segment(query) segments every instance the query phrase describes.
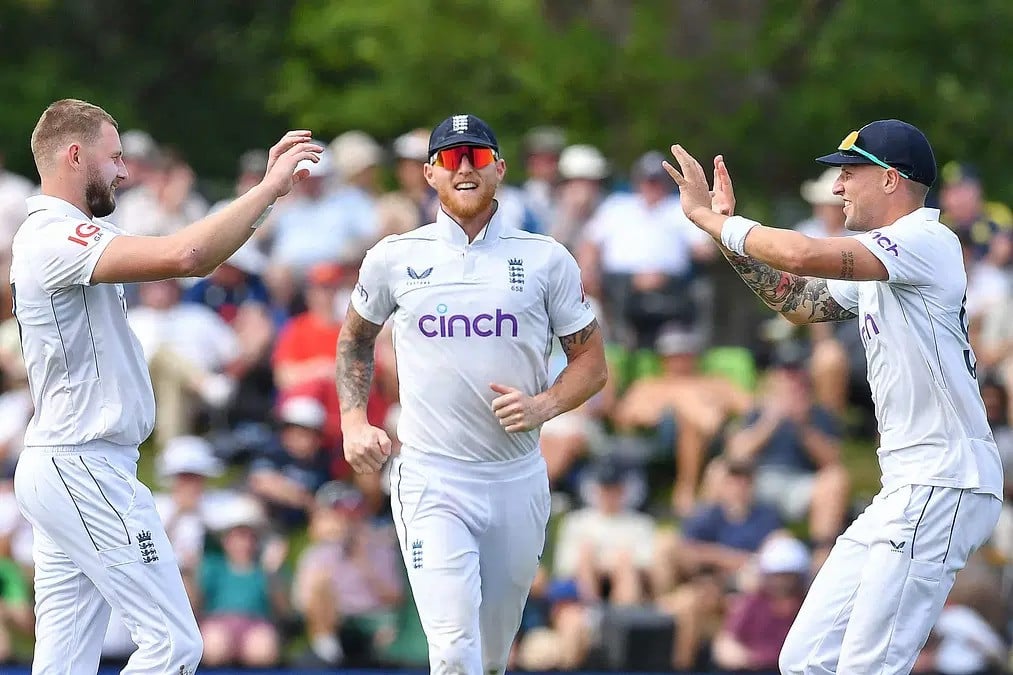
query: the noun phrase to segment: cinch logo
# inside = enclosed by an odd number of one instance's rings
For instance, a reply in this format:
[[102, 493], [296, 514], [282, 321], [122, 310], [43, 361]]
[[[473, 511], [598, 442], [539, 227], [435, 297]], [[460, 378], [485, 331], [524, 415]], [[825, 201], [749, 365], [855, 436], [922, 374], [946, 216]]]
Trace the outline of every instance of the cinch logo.
[[517, 338], [519, 327], [517, 317], [498, 308], [495, 310], [495, 314], [482, 313], [472, 317], [461, 314], [448, 314], [448, 306], [442, 303], [436, 306], [436, 314], [427, 314], [420, 317], [418, 323], [419, 331], [428, 338], [479, 337], [501, 337], [505, 335]]

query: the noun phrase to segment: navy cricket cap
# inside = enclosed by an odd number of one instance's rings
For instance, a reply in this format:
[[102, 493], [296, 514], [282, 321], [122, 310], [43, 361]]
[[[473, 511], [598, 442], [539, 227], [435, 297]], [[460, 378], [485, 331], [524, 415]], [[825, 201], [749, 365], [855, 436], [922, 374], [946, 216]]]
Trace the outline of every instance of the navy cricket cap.
[[438, 151], [457, 146], [466, 145], [472, 145], [491, 148], [498, 153], [499, 149], [498, 142], [491, 128], [481, 119], [471, 114], [459, 114], [447, 118], [434, 128], [430, 136], [428, 152], [430, 158]]
[[871, 122], [845, 138], [837, 152], [817, 158], [818, 163], [833, 166], [864, 164], [886, 165], [896, 169], [911, 180], [932, 187], [938, 174], [934, 154], [928, 139], [917, 127], [899, 120], [892, 119]]

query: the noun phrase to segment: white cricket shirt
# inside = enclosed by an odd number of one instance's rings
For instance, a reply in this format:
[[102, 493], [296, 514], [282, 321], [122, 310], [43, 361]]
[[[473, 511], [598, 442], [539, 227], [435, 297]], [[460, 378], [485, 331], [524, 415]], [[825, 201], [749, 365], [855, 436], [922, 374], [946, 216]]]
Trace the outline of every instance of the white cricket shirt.
[[435, 222], [408, 233], [385, 237], [366, 254], [351, 304], [364, 319], [380, 325], [393, 314], [393, 333], [402, 408], [397, 432], [401, 442], [414, 449], [468, 461], [497, 461], [515, 459], [538, 450], [538, 430], [509, 434], [502, 429], [490, 405], [498, 395], [489, 386], [493, 383], [514, 387], [531, 396], [547, 389], [547, 361], [553, 337], [574, 334], [589, 325], [595, 317], [583, 295], [578, 266], [568, 251], [552, 238], [505, 227], [498, 212], [471, 245], [459, 225], [441, 210]]
[[49, 196], [34, 196], [27, 200], [29, 215], [14, 237], [10, 278], [14, 294], [14, 304], [35, 412], [26, 431], [25, 446], [81, 445], [94, 440], [135, 447], [145, 440], [153, 429], [155, 406], [151, 382], [141, 347], [128, 325], [122, 284], [91, 284], [91, 275], [103, 251], [120, 231], [103, 220], [91, 219], [68, 202]]
[[878, 452], [884, 490], [910, 484], [974, 489], [1001, 498], [1003, 476], [999, 454], [987, 421], [975, 371], [975, 358], [968, 340], [965, 303], [967, 281], [960, 244], [955, 234], [938, 221], [938, 209], [921, 208], [885, 227], [855, 237], [883, 262], [890, 276], [887, 282], [828, 280], [829, 291], [840, 305], [858, 315], [858, 325], [867, 354], [869, 382], [875, 404], [881, 438]]

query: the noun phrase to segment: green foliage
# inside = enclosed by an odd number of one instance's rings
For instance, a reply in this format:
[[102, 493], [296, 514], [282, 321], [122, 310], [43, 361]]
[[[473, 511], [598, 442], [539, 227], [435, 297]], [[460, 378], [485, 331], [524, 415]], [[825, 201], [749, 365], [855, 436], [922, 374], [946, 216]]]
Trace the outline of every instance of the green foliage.
[[5, 100], [0, 112], [0, 144], [14, 166], [28, 172], [27, 136], [41, 108], [53, 98], [82, 95], [109, 108], [124, 127], [141, 126], [182, 149], [206, 176], [231, 177], [235, 155], [250, 146], [268, 144], [283, 126], [308, 126], [326, 140], [349, 128], [362, 128], [385, 140], [415, 126], [430, 126], [446, 115], [467, 109], [487, 119], [500, 133], [515, 181], [520, 177], [520, 140], [525, 130], [539, 123], [566, 126], [572, 141], [596, 143], [613, 159], [620, 177], [639, 153], [679, 141], [702, 157], [725, 153], [744, 197], [762, 210], [781, 196], [796, 198], [798, 182], [817, 173], [811, 157], [830, 149], [850, 130], [871, 119], [897, 115], [920, 124], [934, 141], [940, 160], [970, 159], [980, 164], [993, 197], [1013, 198], [1006, 153], [1013, 131], [1003, 118], [1013, 103], [1013, 72], [1004, 66], [1012, 54], [1013, 3], [1003, 0], [956, 3], [868, 0], [730, 0], [723, 2], [592, 0], [306, 0], [225, 0], [203, 3], [161, 3], [102, 0], [11, 0], [0, 4], [0, 82]]

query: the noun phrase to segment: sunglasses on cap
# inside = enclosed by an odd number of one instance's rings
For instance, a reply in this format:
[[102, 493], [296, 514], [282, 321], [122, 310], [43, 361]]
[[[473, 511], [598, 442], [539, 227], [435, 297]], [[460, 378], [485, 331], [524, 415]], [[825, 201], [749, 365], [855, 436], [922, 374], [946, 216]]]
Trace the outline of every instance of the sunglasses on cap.
[[466, 145], [461, 145], [438, 151], [432, 157], [430, 163], [435, 166], [442, 167], [455, 172], [460, 166], [463, 158], [467, 157], [472, 167], [476, 169], [482, 169], [496, 161], [498, 157], [496, 151], [489, 147]]
[[852, 131], [844, 138], [837, 150], [855, 153], [867, 159], [873, 163], [885, 169], [895, 169], [904, 179], [912, 179], [909, 174], [899, 169], [888, 164], [871, 153], [864, 150], [856, 145], [857, 140], [859, 135], [859, 131]]

